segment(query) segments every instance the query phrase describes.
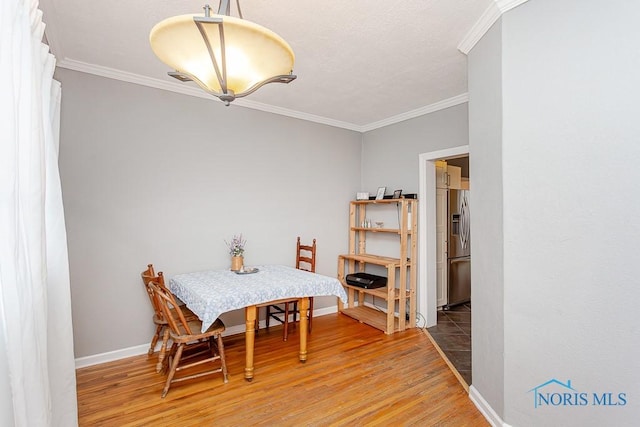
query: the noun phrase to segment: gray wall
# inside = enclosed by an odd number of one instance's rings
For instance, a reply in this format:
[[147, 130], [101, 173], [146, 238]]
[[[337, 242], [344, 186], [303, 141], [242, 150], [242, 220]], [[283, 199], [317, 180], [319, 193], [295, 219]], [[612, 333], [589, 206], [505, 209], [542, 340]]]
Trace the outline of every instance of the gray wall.
[[[467, 104], [465, 103], [365, 133], [363, 138], [362, 165], [362, 190], [374, 195], [378, 187], [386, 187], [389, 195], [396, 189], [402, 189], [404, 193], [419, 193], [419, 154], [468, 145], [468, 123]], [[399, 257], [398, 236], [376, 234], [374, 238], [368, 238], [366, 244], [366, 252], [393, 257]], [[368, 216], [374, 220], [382, 220], [387, 224], [397, 224], [398, 218], [397, 207], [391, 205], [368, 210]], [[386, 276], [386, 271], [383, 267], [367, 266], [366, 271]], [[418, 324], [423, 327], [426, 322], [426, 313], [418, 313]], [[427, 290], [418, 288], [417, 295], [418, 300]], [[420, 210], [428, 201], [420, 200], [418, 205]], [[371, 303], [380, 303], [372, 299]], [[422, 273], [418, 270], [418, 276]]]
[[[220, 102], [186, 96], [58, 68], [55, 77], [63, 83], [60, 164], [69, 247], [75, 350], [76, 358], [150, 343], [152, 332], [151, 311], [139, 274], [150, 262], [167, 275], [209, 268], [226, 268], [231, 264], [224, 240], [242, 232], [247, 240], [245, 264], [276, 263], [294, 265], [296, 235], [306, 240], [318, 238], [318, 273], [335, 276], [337, 254], [347, 251], [348, 203], [360, 186], [361, 134], [354, 132], [239, 107], [225, 107]], [[227, 326], [244, 324], [243, 312], [237, 311], [222, 316]], [[317, 301], [317, 307], [335, 305], [335, 297]]]
[[[504, 167], [505, 339], [505, 420], [514, 425], [576, 425], [636, 425], [640, 409], [640, 335], [637, 312], [640, 295], [637, 246], [640, 241], [638, 183], [640, 179], [640, 127], [637, 105], [640, 93], [640, 33], [636, 25], [640, 14], [640, 1], [533, 0], [505, 15], [503, 23]], [[626, 393], [630, 402], [624, 407], [545, 408], [547, 412], [534, 410], [529, 389], [550, 379], [571, 380], [577, 392]], [[527, 340], [520, 336], [526, 329]]]
[[468, 81], [470, 97], [469, 108], [469, 142], [471, 179], [470, 206], [472, 206], [471, 225], [473, 232], [471, 251], [473, 255], [472, 270], [472, 369], [473, 385], [497, 413], [502, 415], [504, 410], [504, 346], [503, 237], [503, 216], [502, 123], [501, 24], [499, 20], [470, 52], [468, 59]]
[[[502, 326], [504, 330], [504, 347], [500, 345], [498, 334], [483, 344], [478, 342], [477, 310], [486, 311], [487, 307], [478, 307], [478, 297], [486, 304], [499, 295], [484, 295], [491, 290], [474, 286], [474, 373], [474, 384], [508, 425], [520, 426], [560, 425], [565, 426], [636, 425], [640, 409], [640, 331], [636, 312], [640, 294], [637, 275], [640, 207], [638, 192], [640, 151], [637, 103], [640, 87], [637, 18], [640, 14], [640, 3], [624, 1], [532, 0], [505, 14], [500, 22], [502, 39], [498, 41], [496, 28], [470, 54], [471, 165], [475, 213], [491, 202], [493, 192], [476, 186], [478, 154], [492, 156], [498, 168], [502, 165], [502, 235], [494, 235], [496, 249], [503, 244], [503, 304], [491, 303], [491, 307], [504, 310]], [[534, 408], [534, 388], [551, 380], [571, 381], [572, 391], [554, 383], [539, 390], [543, 393], [569, 393], [569, 404]], [[482, 77], [482, 66], [502, 64], [502, 87], [485, 72], [486, 83], [502, 93], [502, 111], [495, 107], [477, 117], [475, 106], [500, 103], [499, 95], [471, 82]], [[499, 358], [504, 350], [504, 411], [500, 401], [500, 376], [491, 380], [485, 357]], [[474, 125], [483, 118], [485, 127], [496, 124], [491, 137], [502, 138], [501, 150], [497, 141], [484, 148], [482, 127]], [[611, 393], [611, 406], [595, 406], [593, 394]], [[492, 276], [474, 268], [474, 283]], [[585, 393], [585, 401], [571, 405], [575, 393]], [[476, 231], [473, 244], [482, 244]], [[626, 404], [619, 398], [619, 393], [625, 393]]]
[[387, 186], [387, 194], [391, 194], [396, 189], [402, 189], [404, 193], [418, 193], [419, 185], [419, 154], [468, 144], [468, 125], [467, 104], [465, 103], [429, 114], [364, 133], [362, 159], [362, 191], [367, 191], [374, 195], [378, 187]]

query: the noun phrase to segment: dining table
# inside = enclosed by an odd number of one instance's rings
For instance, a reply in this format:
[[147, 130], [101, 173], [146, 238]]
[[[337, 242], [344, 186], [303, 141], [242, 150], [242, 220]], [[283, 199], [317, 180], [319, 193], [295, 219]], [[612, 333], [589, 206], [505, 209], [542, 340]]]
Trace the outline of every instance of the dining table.
[[255, 327], [258, 307], [270, 303], [298, 299], [301, 313], [299, 333], [300, 337], [299, 354], [299, 361], [303, 363], [307, 360], [308, 310], [310, 297], [333, 296], [341, 299], [343, 303], [347, 303], [347, 295], [340, 281], [335, 278], [282, 265], [261, 265], [234, 272], [227, 269], [189, 272], [172, 276], [169, 281], [169, 288], [202, 322], [202, 332], [206, 331], [222, 313], [245, 308], [245, 380], [252, 381], [254, 374], [254, 359]]

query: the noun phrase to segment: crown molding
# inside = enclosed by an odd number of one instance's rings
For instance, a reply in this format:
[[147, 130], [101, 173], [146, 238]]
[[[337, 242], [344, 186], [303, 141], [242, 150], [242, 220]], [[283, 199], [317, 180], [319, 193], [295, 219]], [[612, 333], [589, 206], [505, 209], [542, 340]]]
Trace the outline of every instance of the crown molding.
[[529, 0], [494, 0], [468, 32], [458, 46], [458, 50], [467, 55], [475, 45], [501, 16], [506, 12], [528, 1]]
[[529, 0], [495, 0], [496, 3], [501, 12], [504, 13], [528, 1]]
[[501, 16], [501, 12], [496, 3], [492, 2], [465, 36], [458, 46], [458, 50], [467, 55], [475, 45]]
[[[140, 85], [210, 100], [213, 102], [219, 102], [213, 96], [208, 94], [198, 87], [187, 84], [170, 82], [120, 70], [68, 59], [64, 59], [57, 62], [58, 67]], [[362, 126], [354, 124], [283, 108], [261, 103], [245, 99], [237, 99], [228, 107], [243, 107], [290, 117], [363, 133]]]
[[413, 110], [375, 122], [362, 126], [361, 132], [365, 132], [373, 130], [394, 124], [444, 109], [464, 103], [468, 102], [468, 93], [464, 93], [451, 98], [450, 98]]
[[288, 109], [266, 104], [256, 102], [246, 99], [238, 99], [233, 102], [239, 106], [272, 113], [290, 117], [317, 123], [362, 133], [362, 126], [354, 124], [311, 114]]
[[[454, 106], [468, 101], [468, 95], [466, 93], [414, 110], [366, 125], [359, 125], [279, 107], [244, 99], [237, 99], [228, 107], [243, 107], [299, 119], [362, 133]], [[69, 59], [62, 59], [57, 62], [58, 67], [90, 74], [112, 79], [196, 97], [218, 102], [213, 96], [208, 94], [198, 87], [148, 77], [137, 74]]]

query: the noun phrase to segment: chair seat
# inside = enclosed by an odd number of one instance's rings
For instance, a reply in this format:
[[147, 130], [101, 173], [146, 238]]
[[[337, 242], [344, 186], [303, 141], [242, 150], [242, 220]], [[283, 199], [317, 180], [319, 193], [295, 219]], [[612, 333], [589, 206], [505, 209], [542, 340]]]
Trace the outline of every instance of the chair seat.
[[[181, 306], [181, 309], [183, 314], [187, 321], [199, 321], [199, 320], [198, 316], [185, 306]], [[153, 322], [157, 325], [167, 325], [168, 323], [167, 321], [162, 318], [159, 317], [158, 314], [154, 314], [153, 318]], [[171, 310], [175, 313], [175, 309]]]
[[281, 304], [287, 302], [295, 302], [299, 300], [297, 299], [280, 299], [278, 300], [270, 301], [265, 303], [257, 304], [256, 307], [265, 307], [271, 305], [277, 304]]
[[[220, 334], [225, 331], [225, 326], [222, 320], [218, 319], [204, 332], [193, 333], [190, 335], [178, 335], [171, 331], [170, 330], [170, 335], [171, 339], [175, 342], [191, 342], [195, 340], [207, 339], [213, 335]], [[188, 320], [187, 322], [191, 331], [200, 331], [202, 326], [202, 322], [198, 319], [193, 320]]]

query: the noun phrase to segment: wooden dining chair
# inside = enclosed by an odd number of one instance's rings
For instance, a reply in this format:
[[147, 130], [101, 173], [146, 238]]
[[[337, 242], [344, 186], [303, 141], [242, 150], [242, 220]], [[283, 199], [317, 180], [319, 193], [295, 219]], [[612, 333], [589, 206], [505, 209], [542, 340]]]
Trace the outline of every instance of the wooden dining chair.
[[[154, 312], [153, 317], [153, 322], [156, 327], [155, 333], [152, 338], [148, 354], [150, 356], [154, 354], [158, 340], [162, 337], [162, 342], [156, 366], [156, 372], [160, 372], [163, 368], [164, 361], [169, 338], [169, 332], [168, 323], [161, 308], [153, 295], [149, 285], [152, 280], [156, 282], [165, 289], [166, 289], [163, 273], [161, 272], [156, 275], [152, 264], [148, 264], [147, 269], [141, 273], [142, 279]], [[182, 304], [183, 315], [190, 320], [197, 319], [196, 315]], [[179, 304], [175, 297], [171, 294], [176, 304]]]
[[[153, 297], [161, 308], [165, 318], [168, 322], [169, 332], [172, 344], [168, 354], [169, 368], [165, 385], [161, 397], [165, 397], [173, 383], [217, 373], [222, 373], [224, 383], [228, 383], [228, 376], [222, 336], [226, 325], [218, 318], [205, 332], [201, 332], [202, 324], [201, 320], [194, 320], [188, 321], [184, 315], [180, 306], [176, 304], [176, 300], [168, 289], [153, 279], [149, 284]], [[199, 372], [194, 372], [190, 369], [196, 366], [217, 362], [214, 368]], [[176, 374], [184, 370], [189, 370], [189, 374], [176, 378]]]
[[[283, 340], [287, 342], [289, 325], [289, 315], [293, 314], [293, 323], [297, 322], [297, 317], [299, 313], [297, 298], [292, 300], [280, 301], [276, 304], [272, 304], [266, 305], [266, 327], [268, 330], [271, 319], [283, 324]], [[303, 245], [300, 241], [300, 237], [297, 237], [296, 258], [295, 268], [311, 272], [315, 272], [316, 264], [316, 240], [314, 237], [312, 245]], [[309, 321], [308, 331], [311, 333], [313, 309], [313, 297], [309, 297], [309, 306], [308, 317]]]

